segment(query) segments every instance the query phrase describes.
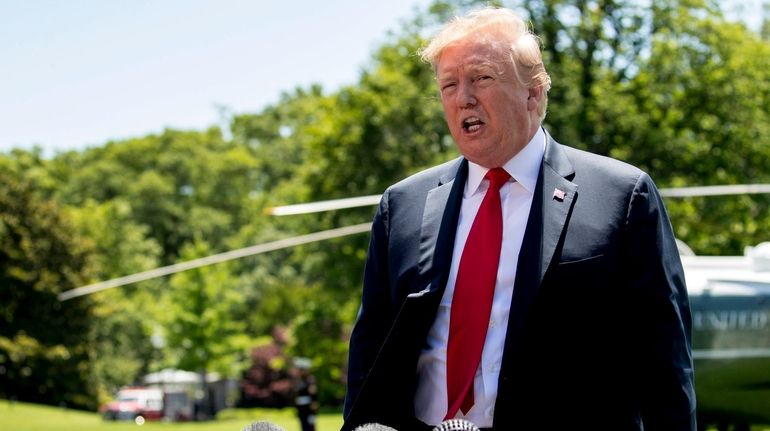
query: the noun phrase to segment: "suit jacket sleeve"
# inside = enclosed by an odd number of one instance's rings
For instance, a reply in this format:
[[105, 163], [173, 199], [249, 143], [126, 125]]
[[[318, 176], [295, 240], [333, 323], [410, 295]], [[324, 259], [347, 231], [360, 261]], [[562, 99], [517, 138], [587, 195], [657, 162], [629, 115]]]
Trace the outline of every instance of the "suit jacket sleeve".
[[635, 298], [634, 314], [637, 343], [638, 364], [641, 371], [638, 380], [641, 391], [641, 412], [645, 429], [662, 430], [695, 430], [695, 399], [691, 350], [691, 318], [683, 272], [672, 229], [661, 198], [653, 182], [646, 174], [642, 174], [637, 181], [628, 209], [627, 224], [628, 240], [625, 244], [625, 271]]
[[347, 386], [344, 410], [344, 418], [348, 418], [365, 379], [375, 360], [389, 330], [393, 314], [391, 304], [389, 268], [388, 263], [388, 238], [389, 226], [388, 199], [389, 193], [386, 189], [373, 221], [368, 254], [365, 266], [362, 301], [354, 328], [351, 335], [349, 353]]

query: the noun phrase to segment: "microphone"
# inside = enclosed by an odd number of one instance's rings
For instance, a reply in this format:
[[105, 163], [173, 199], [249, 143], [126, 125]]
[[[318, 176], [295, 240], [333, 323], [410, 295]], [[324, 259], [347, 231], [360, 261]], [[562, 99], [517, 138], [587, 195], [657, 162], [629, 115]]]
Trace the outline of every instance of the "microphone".
[[481, 431], [474, 423], [464, 419], [449, 419], [436, 426], [432, 431]]
[[242, 431], [285, 431], [284, 429], [270, 422], [266, 421], [259, 421], [250, 424], [244, 427]]
[[367, 423], [357, 427], [352, 431], [398, 431], [391, 427], [377, 423]]

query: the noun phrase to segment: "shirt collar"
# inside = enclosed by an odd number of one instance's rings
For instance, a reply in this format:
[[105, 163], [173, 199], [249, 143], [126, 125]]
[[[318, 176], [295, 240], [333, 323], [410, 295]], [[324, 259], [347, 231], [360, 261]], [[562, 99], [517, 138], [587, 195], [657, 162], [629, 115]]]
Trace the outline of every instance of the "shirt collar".
[[[526, 190], [532, 194], [535, 188], [545, 149], [546, 143], [546, 137], [543, 129], [539, 127], [536, 133], [525, 147], [509, 160], [502, 167]], [[469, 170], [465, 190], [465, 196], [471, 196], [477, 192], [489, 168], [484, 167], [473, 162], [469, 162]]]

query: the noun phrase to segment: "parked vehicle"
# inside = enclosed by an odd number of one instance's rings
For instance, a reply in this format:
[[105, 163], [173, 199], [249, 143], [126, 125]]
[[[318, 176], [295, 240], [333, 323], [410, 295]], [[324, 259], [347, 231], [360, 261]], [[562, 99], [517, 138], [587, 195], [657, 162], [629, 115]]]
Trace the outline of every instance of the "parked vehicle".
[[156, 388], [138, 387], [126, 387], [119, 391], [115, 400], [107, 404], [103, 410], [103, 417], [107, 420], [131, 420], [135, 421], [139, 424], [147, 420], [157, 420], [163, 418], [164, 395], [162, 390]]

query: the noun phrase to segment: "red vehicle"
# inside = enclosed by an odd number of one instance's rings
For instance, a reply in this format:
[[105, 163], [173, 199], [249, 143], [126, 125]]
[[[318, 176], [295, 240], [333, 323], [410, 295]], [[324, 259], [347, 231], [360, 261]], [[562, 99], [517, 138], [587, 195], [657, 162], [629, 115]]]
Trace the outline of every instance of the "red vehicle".
[[128, 387], [122, 389], [118, 392], [116, 400], [107, 404], [103, 412], [103, 416], [105, 420], [133, 420], [138, 423], [142, 423], [146, 420], [154, 420], [161, 419], [164, 413], [163, 410], [164, 398], [163, 391], [155, 388], [137, 387]]

